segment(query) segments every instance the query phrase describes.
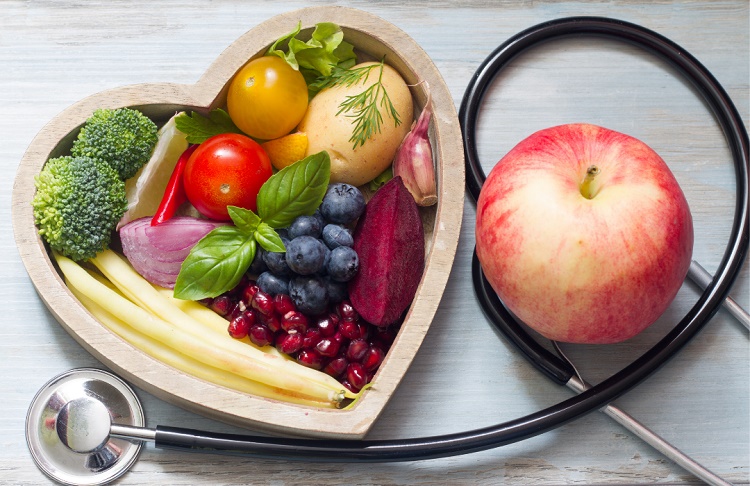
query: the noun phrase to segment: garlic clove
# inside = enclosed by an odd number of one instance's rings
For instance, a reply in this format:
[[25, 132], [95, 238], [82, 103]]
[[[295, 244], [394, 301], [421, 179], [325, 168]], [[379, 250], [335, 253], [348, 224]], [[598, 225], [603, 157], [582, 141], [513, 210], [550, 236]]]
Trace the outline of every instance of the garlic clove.
[[435, 173], [432, 150], [428, 135], [429, 124], [432, 113], [431, 102], [431, 95], [428, 88], [427, 93], [427, 100], [420, 116], [402, 142], [397, 152], [393, 165], [393, 175], [401, 177], [406, 187], [420, 206], [431, 206], [437, 202]]

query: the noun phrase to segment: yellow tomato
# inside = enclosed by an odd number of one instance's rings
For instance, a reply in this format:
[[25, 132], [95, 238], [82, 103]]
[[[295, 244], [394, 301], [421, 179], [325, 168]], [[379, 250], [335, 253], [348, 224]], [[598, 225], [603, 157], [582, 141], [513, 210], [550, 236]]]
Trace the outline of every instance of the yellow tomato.
[[308, 103], [308, 91], [303, 75], [292, 67], [284, 60], [276, 56], [264, 56], [249, 62], [236, 74], [231, 82], [227, 97], [228, 113], [235, 124], [244, 132], [254, 138], [265, 140], [274, 139], [285, 135], [295, 128], [306, 112]]

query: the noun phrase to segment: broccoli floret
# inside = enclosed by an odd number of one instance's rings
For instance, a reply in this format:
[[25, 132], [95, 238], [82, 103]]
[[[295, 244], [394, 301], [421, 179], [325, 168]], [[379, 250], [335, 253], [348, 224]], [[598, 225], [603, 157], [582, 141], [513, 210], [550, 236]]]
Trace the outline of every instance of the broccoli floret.
[[108, 247], [114, 229], [127, 208], [128, 202], [126, 198], [125, 185], [115, 170], [102, 160], [85, 157], [75, 157], [65, 156], [49, 160], [35, 180], [37, 191], [32, 201], [34, 216], [40, 234], [51, 248], [76, 261], [82, 261], [91, 258]]
[[86, 121], [73, 145], [71, 152], [73, 156], [85, 156], [104, 160], [117, 171], [121, 179], [125, 180], [133, 176], [149, 159], [157, 140], [157, 127], [155, 123], [137, 110], [126, 108], [117, 109], [98, 109]]

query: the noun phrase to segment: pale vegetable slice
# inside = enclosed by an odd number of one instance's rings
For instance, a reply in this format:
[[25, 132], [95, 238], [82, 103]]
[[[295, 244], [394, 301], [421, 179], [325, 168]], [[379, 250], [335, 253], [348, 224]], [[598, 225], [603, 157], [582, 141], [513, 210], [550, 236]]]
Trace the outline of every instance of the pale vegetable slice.
[[334, 403], [316, 401], [306, 397], [277, 388], [271, 387], [239, 376], [221, 369], [206, 365], [156, 341], [132, 328], [128, 324], [114, 316], [74, 287], [70, 286], [72, 292], [89, 312], [101, 323], [124, 340], [150, 356], [176, 369], [208, 382], [228, 388], [261, 397], [274, 399], [301, 405], [319, 407], [334, 408]]
[[[201, 304], [195, 301], [178, 299], [173, 296], [173, 290], [153, 285], [159, 293], [184, 312], [206, 326], [206, 329], [214, 332], [223, 336], [228, 334], [228, 321], [220, 316], [215, 312]], [[274, 347], [269, 345], [262, 347], [258, 347], [247, 337], [240, 339], [232, 338], [259, 349], [264, 352], [276, 355], [288, 360], [292, 359], [289, 355], [283, 354]]]
[[[257, 375], [248, 377], [273, 386], [288, 387], [282, 384], [288, 379], [290, 389], [301, 391], [311, 389], [327, 390], [334, 396], [340, 394], [347, 398], [351, 398], [355, 396], [329, 375], [268, 353], [234, 340], [228, 336], [220, 336], [212, 332], [207, 332], [204, 325], [187, 314], [161, 295], [151, 284], [142, 277], [121, 257], [111, 250], [105, 250], [90, 260], [122, 293], [142, 310], [146, 311], [154, 317], [180, 329], [182, 334], [188, 334], [215, 350], [232, 354], [254, 361], [258, 369], [263, 372], [263, 376]], [[303, 382], [302, 388], [294, 388]], [[274, 372], [283, 376], [272, 376]]]
[[142, 217], [154, 215], [163, 197], [169, 179], [180, 156], [188, 147], [187, 136], [176, 128], [175, 118], [179, 113], [169, 120], [158, 132], [158, 140], [150, 159], [139, 171], [136, 175], [126, 181], [126, 195], [128, 202], [128, 208], [118, 224], [117, 229], [132, 221]]
[[177, 326], [162, 319], [127, 299], [92, 277], [86, 270], [71, 260], [55, 253], [58, 264], [70, 285], [93, 300], [113, 316], [126, 322], [136, 330], [163, 344], [181, 352], [205, 365], [212, 366], [273, 387], [279, 387], [294, 393], [309, 397], [314, 400], [330, 402], [336, 404], [351, 394], [343, 392], [339, 383], [332, 387], [323, 385], [298, 374], [293, 366], [304, 368], [299, 365], [259, 351], [249, 346], [229, 340], [225, 342], [215, 339], [209, 332], [204, 338], [185, 331], [185, 327], [193, 325], [191, 318]]

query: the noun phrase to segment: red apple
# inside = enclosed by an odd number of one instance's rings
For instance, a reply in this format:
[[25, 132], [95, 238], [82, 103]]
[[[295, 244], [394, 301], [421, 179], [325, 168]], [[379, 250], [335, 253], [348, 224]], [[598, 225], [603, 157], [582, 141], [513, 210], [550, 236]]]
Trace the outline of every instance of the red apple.
[[542, 335], [555, 341], [581, 343], [616, 343], [635, 336], [657, 320], [674, 298], [688, 272], [693, 246], [693, 224], [688, 204], [675, 178], [661, 157], [643, 142], [624, 134], [589, 124], [569, 124], [542, 130], [533, 134], [514, 147], [491, 171], [477, 200], [476, 251], [487, 279], [509, 310]]

